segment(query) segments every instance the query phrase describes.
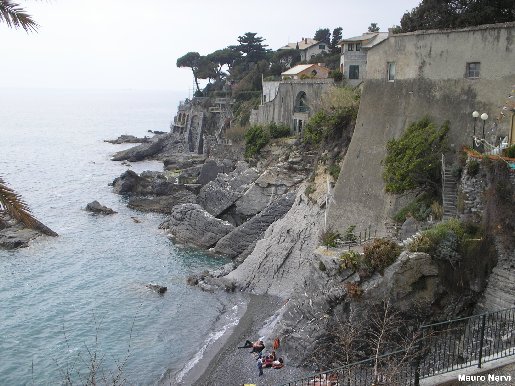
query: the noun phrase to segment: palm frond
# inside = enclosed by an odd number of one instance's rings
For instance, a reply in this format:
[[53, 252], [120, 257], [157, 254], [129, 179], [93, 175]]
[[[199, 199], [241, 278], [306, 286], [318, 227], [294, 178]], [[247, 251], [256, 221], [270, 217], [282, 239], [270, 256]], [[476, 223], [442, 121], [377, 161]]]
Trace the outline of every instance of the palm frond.
[[23, 200], [21, 196], [8, 186], [0, 176], [0, 209], [5, 211], [13, 218], [21, 222], [29, 228], [35, 229], [45, 234], [52, 236], [57, 236], [57, 234], [39, 221], [32, 215], [28, 206]]
[[27, 32], [33, 31], [36, 32], [39, 26], [25, 10], [19, 4], [15, 3], [10, 0], [0, 0], [0, 22], [6, 23], [8, 27], [15, 28], [23, 28]]

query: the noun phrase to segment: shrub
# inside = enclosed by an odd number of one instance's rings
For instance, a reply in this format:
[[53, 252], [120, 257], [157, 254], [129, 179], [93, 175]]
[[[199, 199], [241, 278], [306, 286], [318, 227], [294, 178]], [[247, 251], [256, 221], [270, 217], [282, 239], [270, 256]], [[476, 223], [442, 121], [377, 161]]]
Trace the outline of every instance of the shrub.
[[382, 273], [384, 269], [393, 263], [399, 255], [401, 251], [400, 246], [395, 242], [391, 240], [382, 238], [384, 239], [376, 239], [370, 243], [364, 244], [364, 259], [368, 264], [372, 268]]
[[305, 189], [304, 194], [309, 197], [310, 195], [316, 191], [316, 189], [314, 183], [310, 183]]
[[514, 144], [503, 150], [503, 156], [511, 158], [515, 158], [515, 144]]
[[393, 217], [394, 220], [399, 223], [403, 223], [406, 219], [408, 215], [410, 215], [419, 221], [425, 221], [431, 212], [432, 205], [433, 201], [433, 197], [428, 194], [422, 194], [414, 200], [397, 212]]
[[325, 265], [321, 260], [319, 263], [319, 270], [323, 272], [325, 272], [327, 269]]
[[348, 295], [352, 298], [357, 298], [361, 296], [363, 292], [363, 290], [359, 285], [358, 283], [354, 282], [346, 282], [344, 285]]
[[268, 127], [269, 133], [270, 133], [270, 137], [275, 139], [278, 138], [288, 137], [290, 134], [290, 128], [284, 124], [276, 124], [275, 122], [271, 122]]
[[245, 157], [249, 158], [259, 153], [262, 148], [267, 145], [270, 139], [268, 133], [260, 126], [252, 126], [246, 131], [245, 136]]
[[339, 233], [334, 231], [330, 229], [327, 229], [322, 232], [320, 236], [320, 240], [321, 244], [327, 247], [336, 247], [337, 245], [337, 241], [340, 237]]
[[357, 236], [355, 235], [354, 231], [356, 227], [355, 225], [350, 225], [346, 230], [344, 236], [343, 235], [343, 240], [349, 242], [354, 242], [357, 240]]
[[433, 201], [433, 202], [431, 205], [431, 212], [435, 220], [441, 220], [443, 217], [443, 207], [439, 202], [435, 201]]
[[403, 135], [398, 139], [388, 140], [386, 147], [387, 153], [384, 163], [383, 178], [386, 184], [385, 188], [387, 192], [398, 194], [413, 190], [424, 191], [437, 191], [440, 181], [440, 158], [446, 147], [446, 136], [449, 130], [447, 122], [439, 128], [430, 121], [429, 117], [425, 117], [410, 124]]
[[244, 142], [245, 138], [245, 131], [246, 131], [244, 127], [238, 125], [234, 125], [230, 127], [225, 131], [225, 137], [233, 142], [237, 143], [241, 143]]
[[361, 254], [355, 251], [351, 250], [345, 252], [340, 255], [340, 268], [341, 270], [350, 269], [356, 270], [361, 266], [363, 258], [362, 258]]
[[472, 159], [468, 162], [467, 167], [467, 175], [469, 175], [471, 177], [475, 177], [478, 173], [480, 169], [480, 165], [479, 161], [475, 160], [476, 159]]
[[333, 78], [335, 82], [341, 82], [343, 79], [343, 74], [342, 72], [338, 70], [335, 70], [330, 72], [329, 77]]
[[339, 164], [335, 163], [332, 163], [328, 168], [328, 172], [331, 177], [336, 181], [338, 179], [341, 168]]
[[478, 232], [478, 228], [470, 225], [465, 225], [455, 218], [451, 220], [437, 224], [433, 227], [423, 232], [414, 239], [408, 246], [408, 250], [412, 252], [425, 252], [436, 258], [448, 260], [453, 263], [459, 260], [463, 250], [464, 240], [467, 238], [476, 237]]

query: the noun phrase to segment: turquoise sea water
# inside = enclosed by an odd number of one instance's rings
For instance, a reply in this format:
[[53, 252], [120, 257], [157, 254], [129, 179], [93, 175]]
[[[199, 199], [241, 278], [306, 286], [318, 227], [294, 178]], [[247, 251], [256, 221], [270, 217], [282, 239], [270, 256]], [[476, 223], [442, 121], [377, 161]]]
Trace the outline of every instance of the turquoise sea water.
[[[205, 340], [220, 332], [235, 316], [239, 304], [234, 300], [200, 291], [185, 284], [187, 274], [225, 263], [199, 253], [174, 246], [157, 227], [164, 216], [136, 212], [127, 208], [123, 197], [113, 194], [108, 184], [127, 168], [109, 160], [111, 154], [128, 146], [107, 144], [102, 141], [122, 134], [149, 135], [147, 129], [167, 131], [181, 95], [162, 91], [107, 91], [19, 90], [0, 90], [0, 174], [29, 204], [37, 218], [61, 235], [57, 238], [44, 237], [33, 242], [29, 248], [0, 252], [0, 385], [59, 384], [68, 370], [76, 380], [81, 378], [94, 355], [107, 377], [116, 372], [117, 364], [123, 364], [123, 375], [133, 384], [154, 384], [169, 367], [176, 374], [204, 349]], [[114, 216], [96, 217], [82, 210], [93, 199], [118, 211]], [[145, 284], [151, 282], [167, 285], [169, 291], [162, 297], [146, 289]], [[160, 170], [161, 164], [154, 162], [133, 163], [133, 171]], [[142, 221], [135, 224], [131, 216]]]

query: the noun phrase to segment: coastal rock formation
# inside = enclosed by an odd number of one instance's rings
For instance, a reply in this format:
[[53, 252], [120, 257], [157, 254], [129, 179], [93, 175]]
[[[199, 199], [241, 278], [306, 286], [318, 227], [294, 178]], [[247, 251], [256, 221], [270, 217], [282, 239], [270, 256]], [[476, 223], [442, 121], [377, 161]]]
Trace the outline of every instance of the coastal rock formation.
[[0, 249], [14, 249], [28, 246], [30, 241], [43, 235], [46, 235], [54, 237], [58, 236], [58, 234], [40, 222], [36, 220], [33, 228], [29, 228], [24, 224], [12, 218], [6, 213], [0, 212]]
[[160, 294], [164, 294], [167, 290], [167, 288], [168, 287], [155, 284], [150, 284], [146, 285], [147, 288], [156, 292]]
[[166, 143], [168, 138], [167, 134], [163, 135], [157, 135], [150, 139], [149, 142], [143, 143], [140, 145], [115, 153], [111, 159], [114, 161], [123, 161], [125, 160], [133, 162], [136, 161], [140, 161], [155, 155], [162, 150]]
[[258, 172], [253, 168], [249, 168], [245, 162], [239, 162], [234, 171], [229, 174], [219, 174], [216, 179], [201, 188], [198, 198], [198, 203], [208, 212], [215, 216], [219, 216], [236, 202], [259, 176]]
[[105, 140], [103, 141], [109, 143], [113, 144], [134, 143], [146, 143], [151, 141], [148, 137], [139, 138], [135, 136], [131, 135], [120, 135], [117, 139], [109, 140]]
[[290, 209], [293, 204], [295, 197], [294, 192], [283, 196], [273, 202], [260, 213], [235, 229], [230, 233], [219, 240], [214, 249], [215, 252], [229, 257], [234, 258], [241, 254], [251, 245], [261, 238], [266, 229], [274, 222], [283, 216]]
[[318, 204], [310, 202], [303, 193], [298, 193], [292, 206], [284, 217], [276, 221], [266, 230], [263, 238], [257, 242], [254, 249], [238, 268], [222, 279], [226, 281], [232, 281], [240, 288], [261, 294], [267, 293], [287, 298], [298, 288], [302, 287], [305, 281], [312, 278], [310, 271], [312, 267], [311, 260], [318, 243], [319, 232], [323, 223], [323, 211]]
[[181, 243], [195, 246], [207, 249], [215, 245], [218, 240], [233, 230], [234, 226], [229, 223], [214, 217], [197, 204], [183, 204], [174, 207], [168, 220], [161, 224], [160, 228], [168, 230], [171, 237]]
[[118, 213], [112, 209], [100, 204], [99, 202], [95, 200], [95, 201], [88, 203], [85, 209], [87, 211], [97, 214], [101, 214], [108, 215]]
[[182, 189], [178, 185], [178, 189], [170, 195], [154, 196], [132, 196], [129, 198], [127, 206], [132, 209], [148, 212], [171, 213], [173, 209], [176, 205], [188, 203], [196, 203], [196, 195], [187, 189]]

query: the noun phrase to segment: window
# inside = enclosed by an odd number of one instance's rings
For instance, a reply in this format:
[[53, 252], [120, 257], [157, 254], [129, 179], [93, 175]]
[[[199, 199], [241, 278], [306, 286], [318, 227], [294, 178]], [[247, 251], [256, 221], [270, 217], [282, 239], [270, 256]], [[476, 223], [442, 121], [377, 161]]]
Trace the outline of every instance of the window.
[[395, 79], [395, 75], [396, 69], [395, 62], [388, 62], [387, 65], [387, 78], [389, 82], [393, 82]]
[[359, 65], [350, 65], [349, 68], [349, 79], [359, 79]]
[[480, 76], [480, 62], [471, 62], [466, 64], [466, 77], [469, 78], [479, 78]]
[[263, 101], [266, 102], [267, 98], [267, 95], [264, 95], [263, 97]]
[[361, 43], [356, 43], [356, 47], [355, 45], [356, 51], [360, 51], [361, 49]]
[[353, 51], [354, 49], [354, 45], [353, 43], [349, 43], [348, 46], [348, 51]]
[[319, 49], [324, 50], [325, 50], [326, 47], [325, 44], [320, 44], [319, 47]]

